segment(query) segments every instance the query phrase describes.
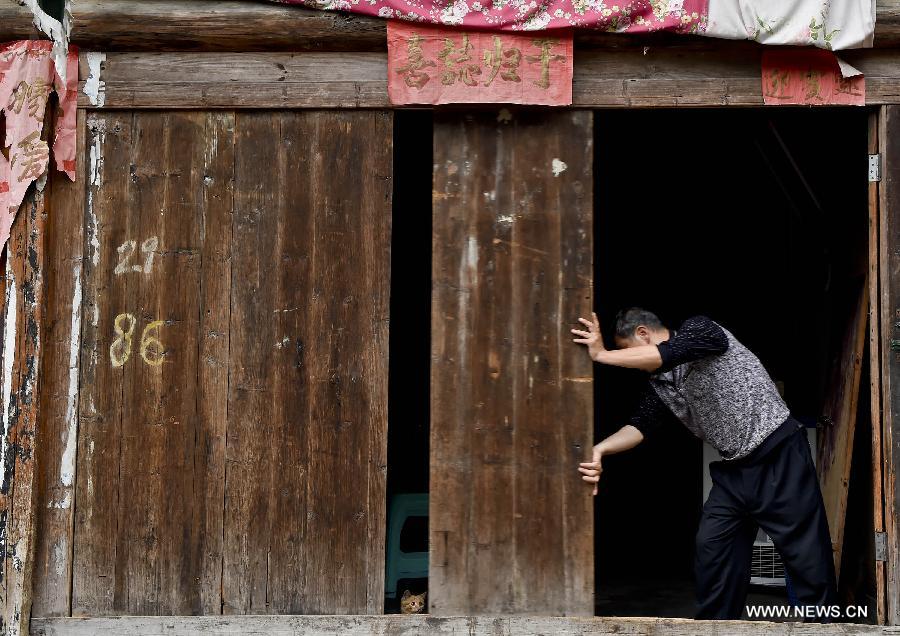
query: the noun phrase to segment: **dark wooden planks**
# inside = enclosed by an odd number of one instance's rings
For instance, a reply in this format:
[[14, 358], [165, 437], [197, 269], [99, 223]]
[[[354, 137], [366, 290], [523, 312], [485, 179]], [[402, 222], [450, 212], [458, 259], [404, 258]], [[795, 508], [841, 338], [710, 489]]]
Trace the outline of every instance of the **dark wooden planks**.
[[[388, 108], [386, 54], [384, 52], [249, 52], [221, 53], [199, 52], [109, 52], [99, 74], [104, 83], [105, 108], [163, 109], [234, 108]], [[727, 43], [712, 49], [691, 44], [644, 49], [631, 47], [581, 51], [576, 54], [573, 88], [573, 106], [597, 108], [618, 107], [763, 106], [760, 73], [762, 47], [751, 43]], [[900, 103], [900, 51], [893, 49], [845, 51], [840, 56], [866, 74], [867, 104]], [[81, 58], [79, 105], [86, 108], [99, 108], [83, 90], [91, 68], [84, 53]]]
[[884, 516], [886, 535], [886, 622], [891, 625], [900, 625], [900, 521], [900, 485], [897, 480], [900, 475], [900, 353], [896, 345], [900, 340], [900, 255], [896, 247], [900, 242], [900, 107], [893, 106], [882, 109], [879, 124], [880, 151], [882, 155], [883, 174], [879, 189], [879, 243], [880, 277], [881, 352], [882, 407]]
[[387, 408], [387, 322], [388, 318], [392, 116], [384, 112], [241, 113], [237, 121], [231, 365], [227, 454], [224, 590], [224, 613], [380, 613], [383, 600], [383, 550]]
[[430, 609], [434, 614], [507, 613], [593, 614], [593, 544], [591, 492], [579, 481], [575, 467], [589, 452], [592, 431], [591, 364], [585, 353], [570, 342], [569, 323], [590, 311], [592, 223], [592, 114], [584, 111], [518, 111], [508, 122], [494, 111], [471, 115], [448, 113], [435, 117], [434, 141], [431, 458], [430, 567]]
[[208, 562], [221, 559], [223, 449], [221, 411], [226, 366], [218, 364], [214, 350], [204, 360], [203, 385], [199, 387], [201, 351], [209, 340], [200, 325], [224, 338], [222, 313], [227, 311], [227, 295], [213, 300], [203, 296], [203, 275], [212, 276], [212, 286], [222, 286], [223, 259], [201, 272], [203, 254], [228, 249], [227, 241], [203, 249], [206, 236], [220, 238], [228, 233], [215, 225], [230, 227], [231, 134], [229, 114], [182, 113], [110, 114], [89, 118], [89, 188], [85, 218], [86, 227], [79, 440], [72, 614], [194, 614], [219, 610], [218, 578], [210, 579]]
[[860, 382], [867, 325], [869, 284], [863, 279], [856, 294], [856, 302], [851, 305], [852, 309], [845, 318], [845, 329], [832, 363], [832, 376], [828, 388], [823, 413], [826, 424], [819, 429], [818, 455], [816, 465], [828, 519], [836, 572], [839, 576], [842, 555], [852, 454], [857, 417], [857, 407], [860, 396]]
[[71, 610], [71, 588], [74, 521], [75, 470], [78, 418], [78, 383], [82, 311], [83, 233], [85, 191], [85, 111], [79, 111], [77, 127], [76, 181], [72, 182], [61, 172], [50, 170], [45, 202], [48, 215], [46, 226], [46, 270], [52, 273], [46, 283], [46, 309], [44, 315], [43, 359], [40, 371], [44, 390], [41, 394], [40, 407], [42, 413], [38, 459], [39, 479], [38, 505], [36, 509], [37, 539], [32, 613], [36, 616], [68, 616]]

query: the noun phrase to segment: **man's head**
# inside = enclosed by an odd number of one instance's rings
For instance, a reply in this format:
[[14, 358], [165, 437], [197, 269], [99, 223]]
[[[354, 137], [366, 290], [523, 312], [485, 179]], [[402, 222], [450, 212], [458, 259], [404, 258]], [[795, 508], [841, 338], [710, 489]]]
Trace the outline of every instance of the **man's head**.
[[633, 307], [619, 311], [616, 317], [615, 332], [615, 343], [618, 348], [627, 348], [645, 345], [658, 344], [669, 338], [668, 330], [654, 313], [638, 307]]

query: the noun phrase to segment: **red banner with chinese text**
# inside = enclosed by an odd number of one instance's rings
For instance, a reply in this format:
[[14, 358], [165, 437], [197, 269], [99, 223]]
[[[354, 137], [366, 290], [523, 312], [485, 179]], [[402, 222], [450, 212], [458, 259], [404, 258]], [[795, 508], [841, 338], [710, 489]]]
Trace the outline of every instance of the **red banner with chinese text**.
[[56, 72], [52, 52], [53, 42], [38, 40], [29, 40], [0, 45], [0, 113], [5, 114], [5, 148], [7, 155], [0, 153], [0, 250], [6, 244], [14, 217], [31, 183], [45, 174], [50, 156], [50, 146], [41, 136], [50, 93], [55, 91], [59, 98], [59, 112], [53, 145], [57, 168], [65, 172], [74, 181], [75, 175], [77, 86], [78, 76], [77, 51], [71, 50], [67, 59], [67, 78], [65, 83]]
[[543, 105], [568, 105], [572, 103], [573, 43], [571, 30], [553, 36], [474, 32], [412, 25], [390, 21], [388, 25], [388, 93], [392, 104], [503, 103]]
[[837, 59], [832, 52], [820, 49], [777, 49], [762, 52], [762, 89], [765, 105], [865, 105], [865, 78], [860, 74], [845, 77]]

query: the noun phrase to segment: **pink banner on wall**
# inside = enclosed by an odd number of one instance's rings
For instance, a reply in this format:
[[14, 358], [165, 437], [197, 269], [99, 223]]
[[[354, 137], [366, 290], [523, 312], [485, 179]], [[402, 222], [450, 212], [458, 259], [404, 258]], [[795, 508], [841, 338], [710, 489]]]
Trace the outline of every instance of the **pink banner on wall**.
[[762, 86], [764, 101], [766, 105], [865, 105], [865, 78], [860, 74], [845, 77], [836, 56], [830, 51], [819, 49], [775, 49], [762, 52]]
[[0, 110], [5, 116], [5, 148], [9, 158], [0, 153], [0, 250], [6, 244], [14, 217], [31, 183], [45, 174], [49, 162], [50, 148], [42, 136], [46, 111], [51, 91], [55, 91], [59, 98], [59, 110], [53, 148], [57, 167], [74, 180], [75, 176], [77, 84], [77, 52], [70, 51], [67, 61], [67, 81], [63, 82], [55, 70], [52, 52], [52, 41], [30, 40], [10, 43], [0, 46]]
[[572, 103], [573, 42], [571, 30], [554, 34], [531, 34], [489, 33], [413, 25], [392, 21], [388, 25], [388, 91], [392, 104], [500, 103], [546, 105], [568, 105]]

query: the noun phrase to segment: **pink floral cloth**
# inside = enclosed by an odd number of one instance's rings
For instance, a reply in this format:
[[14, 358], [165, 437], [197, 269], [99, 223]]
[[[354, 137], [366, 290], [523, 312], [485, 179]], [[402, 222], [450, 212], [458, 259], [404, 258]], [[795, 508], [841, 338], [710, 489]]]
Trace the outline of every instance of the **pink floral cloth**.
[[5, 245], [16, 213], [31, 183], [45, 174], [49, 160], [50, 148], [41, 138], [50, 91], [54, 91], [58, 94], [60, 112], [57, 123], [53, 145], [57, 168], [63, 171], [74, 181], [75, 176], [77, 85], [77, 53], [71, 50], [67, 59], [66, 82], [62, 81], [55, 69], [52, 51], [53, 42], [40, 40], [29, 40], [0, 45], [0, 110], [5, 116], [5, 155], [0, 152], [0, 251]]
[[274, 0], [283, 4], [299, 5], [317, 9], [346, 11], [380, 17], [443, 25], [462, 26], [468, 29], [535, 31], [577, 27], [619, 32], [673, 31], [680, 33], [702, 33], [706, 30], [709, 0]]

